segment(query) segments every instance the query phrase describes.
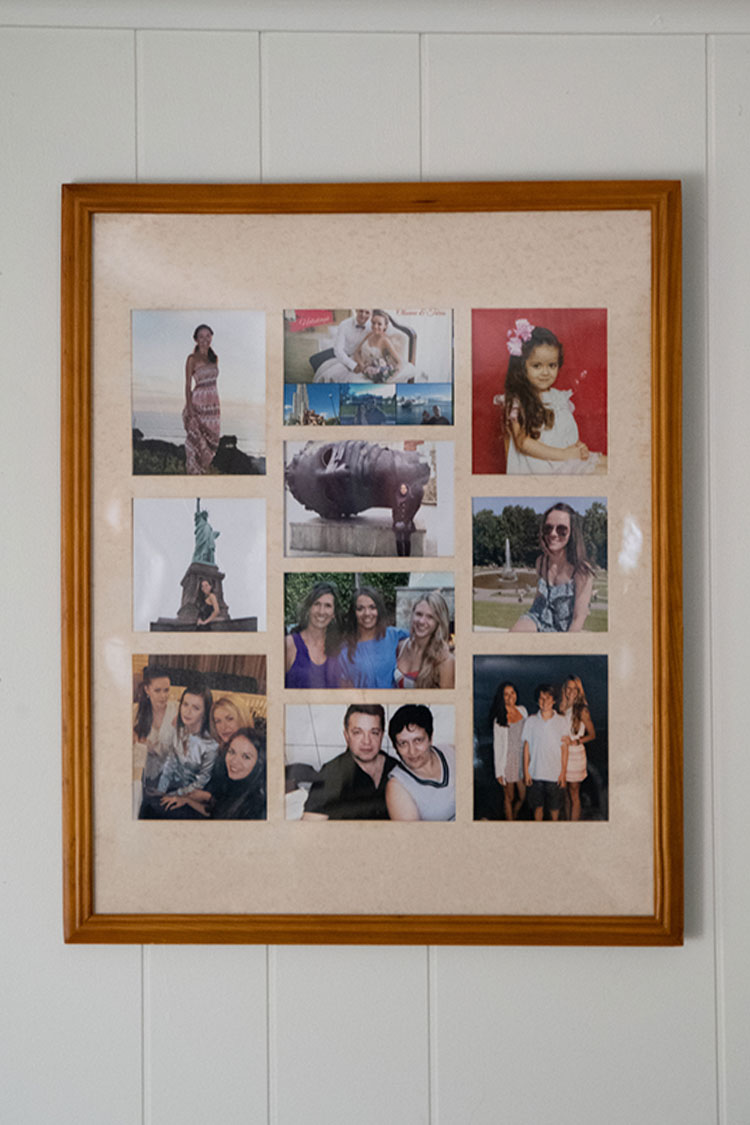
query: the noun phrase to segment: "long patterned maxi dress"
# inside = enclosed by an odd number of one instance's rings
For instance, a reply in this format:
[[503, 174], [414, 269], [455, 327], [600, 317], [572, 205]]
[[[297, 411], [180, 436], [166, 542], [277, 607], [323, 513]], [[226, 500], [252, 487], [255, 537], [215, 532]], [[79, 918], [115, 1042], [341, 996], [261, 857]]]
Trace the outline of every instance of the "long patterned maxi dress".
[[204, 474], [208, 471], [219, 445], [220, 431], [220, 404], [217, 388], [218, 364], [204, 363], [195, 365], [193, 372], [194, 386], [192, 392], [192, 414], [188, 417], [187, 406], [183, 411], [183, 422], [186, 432], [185, 448], [186, 452], [186, 472], [193, 475]]

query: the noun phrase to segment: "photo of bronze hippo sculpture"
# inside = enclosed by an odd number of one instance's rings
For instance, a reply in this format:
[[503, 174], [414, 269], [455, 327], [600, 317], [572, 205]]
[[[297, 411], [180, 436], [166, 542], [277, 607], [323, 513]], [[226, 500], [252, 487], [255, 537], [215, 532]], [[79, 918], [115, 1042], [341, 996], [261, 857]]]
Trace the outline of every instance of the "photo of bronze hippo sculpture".
[[301, 505], [328, 519], [347, 517], [373, 507], [394, 509], [399, 497], [408, 494], [412, 501], [410, 519], [420, 504], [424, 488], [430, 476], [430, 467], [416, 452], [398, 450], [361, 440], [347, 440], [335, 442], [308, 442], [303, 449], [296, 453], [286, 468], [285, 479], [290, 492]]

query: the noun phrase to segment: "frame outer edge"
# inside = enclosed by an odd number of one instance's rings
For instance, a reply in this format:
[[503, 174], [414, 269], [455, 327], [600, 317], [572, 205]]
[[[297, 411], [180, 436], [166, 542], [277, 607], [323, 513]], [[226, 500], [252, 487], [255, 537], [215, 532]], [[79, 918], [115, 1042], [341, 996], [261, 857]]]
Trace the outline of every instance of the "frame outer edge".
[[[399, 944], [676, 945], [683, 941], [682, 705], [681, 498], [681, 431], [666, 433], [666, 407], [672, 419], [681, 402], [681, 226], [679, 181], [632, 181], [590, 182], [338, 184], [261, 185], [69, 184], [62, 187], [62, 375], [61, 446], [62, 515], [63, 887], [65, 941], [79, 943], [366, 943]], [[654, 915], [644, 916], [459, 916], [163, 915], [96, 915], [93, 911], [93, 831], [91, 737], [91, 442], [92, 224], [96, 212], [205, 213], [333, 213], [337, 212], [615, 210], [650, 210], [652, 218], [652, 521], [654, 705]]]
[[[682, 415], [681, 344], [682, 339], [681, 276], [681, 184], [670, 185], [654, 208], [652, 240], [653, 311], [652, 316], [652, 492], [654, 623], [653, 647], [654, 727], [654, 837], [655, 913], [673, 944], [682, 944], [684, 903], [683, 838], [683, 742], [682, 699], [683, 677], [682, 563], [681, 524]], [[667, 418], [679, 418], [679, 426], [667, 428]]]
[[91, 211], [73, 191], [63, 185], [61, 266], [63, 299], [61, 327], [62, 346], [61, 475], [62, 503], [61, 540], [62, 562], [62, 643], [63, 753], [62, 772], [64, 803], [63, 830], [64, 926], [68, 941], [92, 914], [92, 888], [91, 721], [90, 555], [91, 537], [91, 382], [90, 378], [91, 300]]

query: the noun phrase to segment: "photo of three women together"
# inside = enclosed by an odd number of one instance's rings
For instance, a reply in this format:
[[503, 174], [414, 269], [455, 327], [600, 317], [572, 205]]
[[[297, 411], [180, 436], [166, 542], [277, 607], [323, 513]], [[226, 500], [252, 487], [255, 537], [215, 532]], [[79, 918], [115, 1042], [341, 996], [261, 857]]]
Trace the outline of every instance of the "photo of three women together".
[[605, 655], [535, 657], [476, 657], [474, 663], [475, 689], [475, 819], [575, 821], [607, 819], [608, 734], [607, 709], [607, 659]]
[[293, 574], [285, 575], [285, 684], [286, 688], [447, 689], [455, 687], [454, 622], [454, 583], [452, 574], [379, 573]]
[[161, 657], [134, 657], [135, 698], [133, 731], [134, 809], [137, 819], [202, 820], [263, 820], [266, 814], [265, 657]]

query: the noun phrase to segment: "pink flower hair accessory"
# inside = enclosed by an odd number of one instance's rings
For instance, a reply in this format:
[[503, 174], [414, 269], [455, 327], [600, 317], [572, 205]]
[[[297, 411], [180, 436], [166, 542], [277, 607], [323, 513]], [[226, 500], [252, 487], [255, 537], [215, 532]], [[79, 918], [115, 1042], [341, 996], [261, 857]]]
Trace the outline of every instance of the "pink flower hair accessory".
[[515, 320], [515, 330], [508, 330], [506, 345], [510, 354], [519, 357], [522, 355], [522, 345], [531, 338], [534, 327], [527, 319], [523, 318]]

